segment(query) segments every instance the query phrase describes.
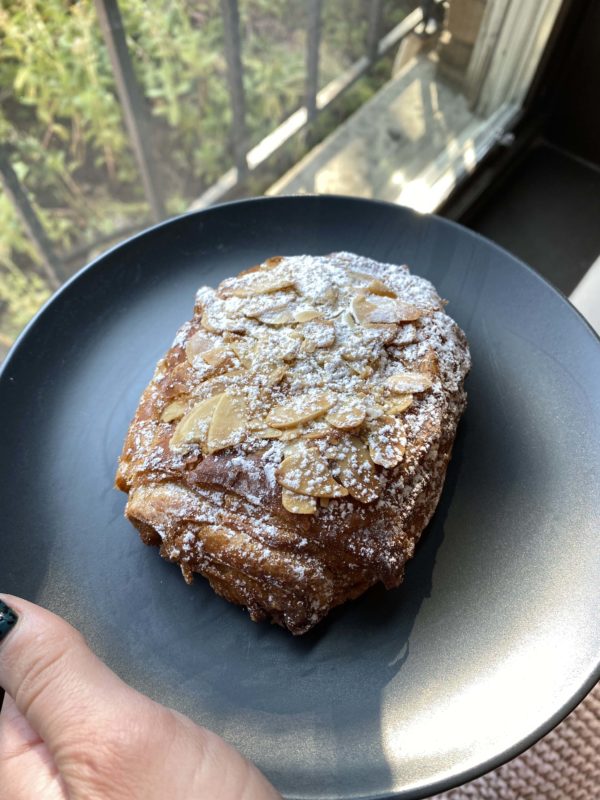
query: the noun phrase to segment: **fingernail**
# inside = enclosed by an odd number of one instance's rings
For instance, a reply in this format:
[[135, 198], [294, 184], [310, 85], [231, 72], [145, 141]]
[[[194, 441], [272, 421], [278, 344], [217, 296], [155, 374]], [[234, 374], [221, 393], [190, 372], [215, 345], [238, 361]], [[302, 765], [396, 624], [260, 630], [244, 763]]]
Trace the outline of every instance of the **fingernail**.
[[0, 642], [4, 639], [7, 634], [13, 629], [18, 619], [17, 613], [0, 599]]

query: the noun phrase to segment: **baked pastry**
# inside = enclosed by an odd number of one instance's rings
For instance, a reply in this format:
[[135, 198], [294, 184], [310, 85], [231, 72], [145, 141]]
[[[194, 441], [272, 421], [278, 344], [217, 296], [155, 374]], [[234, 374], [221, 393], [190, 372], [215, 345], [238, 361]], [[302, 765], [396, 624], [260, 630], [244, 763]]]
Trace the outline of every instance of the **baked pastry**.
[[471, 362], [464, 333], [443, 310], [443, 304], [431, 283], [400, 267], [344, 252], [325, 256], [276, 257], [224, 281], [215, 289], [204, 287], [198, 290], [193, 318], [183, 325], [143, 394], [125, 441], [117, 473], [117, 486], [129, 494], [125, 514], [148, 544], [159, 545], [162, 557], [179, 564], [186, 581], [201, 572], [218, 594], [247, 608], [253, 621], [268, 618], [296, 634], [307, 632], [335, 606], [360, 595], [379, 581], [389, 588], [401, 584], [405, 565], [438, 502], [458, 422], [467, 400], [462, 384]]

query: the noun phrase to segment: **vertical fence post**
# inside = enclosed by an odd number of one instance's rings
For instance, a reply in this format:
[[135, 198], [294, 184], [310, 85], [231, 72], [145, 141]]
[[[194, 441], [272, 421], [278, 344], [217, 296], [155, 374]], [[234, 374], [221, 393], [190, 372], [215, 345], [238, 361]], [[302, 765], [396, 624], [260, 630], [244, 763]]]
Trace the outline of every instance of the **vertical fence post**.
[[240, 22], [238, 0], [221, 0], [221, 6], [224, 29], [224, 41], [230, 97], [232, 110], [232, 135], [235, 161], [238, 172], [238, 177], [243, 177], [248, 170], [246, 154], [247, 149], [246, 108], [241, 51]]
[[309, 0], [308, 8], [307, 31], [306, 66], [305, 104], [307, 109], [307, 117], [309, 122], [313, 120], [317, 112], [316, 99], [318, 89], [320, 44], [322, 21], [321, 13], [322, 9], [322, 0]]
[[59, 274], [60, 268], [51, 244], [36, 213], [27, 196], [10, 162], [6, 147], [0, 147], [0, 179], [5, 190], [25, 228], [30, 239], [33, 243], [41, 258], [41, 264], [50, 285], [53, 289], [57, 289], [61, 282]]
[[383, 6], [383, 0], [371, 0], [369, 7], [368, 32], [367, 35], [367, 56], [370, 62], [374, 62], [378, 56], [379, 43], [381, 36], [381, 29]]
[[123, 24], [117, 0], [94, 0], [101, 30], [108, 50], [119, 98], [123, 111], [125, 122], [141, 175], [146, 197], [151, 208], [152, 215], [157, 222], [165, 217], [166, 213], [160, 189], [160, 184], [150, 142], [150, 129], [145, 99], [136, 78], [127, 46]]

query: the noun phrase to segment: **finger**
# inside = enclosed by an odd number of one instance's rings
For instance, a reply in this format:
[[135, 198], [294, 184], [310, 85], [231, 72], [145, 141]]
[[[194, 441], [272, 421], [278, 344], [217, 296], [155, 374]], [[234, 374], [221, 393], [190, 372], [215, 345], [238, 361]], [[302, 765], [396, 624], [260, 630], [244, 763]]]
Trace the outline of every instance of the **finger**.
[[[0, 684], [14, 700], [18, 710], [46, 743], [53, 754], [62, 743], [71, 741], [74, 730], [81, 736], [86, 727], [101, 722], [103, 714], [115, 714], [112, 710], [135, 693], [92, 653], [79, 633], [63, 620], [52, 613], [22, 599], [6, 595], [1, 598], [19, 617], [0, 644]], [[112, 696], [113, 704], [103, 704], [98, 698]]]
[[52, 758], [45, 744], [20, 713], [11, 697], [6, 694], [0, 715], [0, 800], [32, 800], [42, 797], [46, 800], [66, 800], [66, 794], [62, 780], [59, 775]]

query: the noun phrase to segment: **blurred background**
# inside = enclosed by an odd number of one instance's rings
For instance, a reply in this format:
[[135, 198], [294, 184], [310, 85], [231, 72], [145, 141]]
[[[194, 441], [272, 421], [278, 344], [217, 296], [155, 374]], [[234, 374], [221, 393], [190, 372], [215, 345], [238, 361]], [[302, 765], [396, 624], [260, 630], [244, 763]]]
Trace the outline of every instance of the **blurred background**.
[[[63, 281], [108, 247], [161, 219], [228, 199], [265, 193], [332, 192], [374, 197], [448, 215], [486, 233], [540, 269], [563, 290], [570, 293], [600, 251], [597, 114], [600, 19], [597, 2], [569, 0], [197, 0], [1, 0], [0, 17], [0, 360], [35, 311]], [[541, 220], [538, 232], [528, 232], [526, 220], [540, 200], [565, 185], [571, 207], [577, 194], [577, 225], [572, 238], [585, 243], [584, 253], [572, 253], [565, 273], [562, 229]], [[529, 176], [521, 191], [512, 184], [524, 169]], [[574, 173], [597, 170], [573, 187]], [[550, 254], [542, 239], [555, 236]]]

